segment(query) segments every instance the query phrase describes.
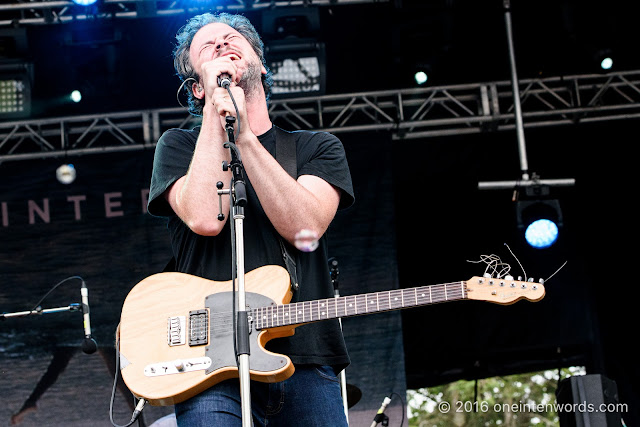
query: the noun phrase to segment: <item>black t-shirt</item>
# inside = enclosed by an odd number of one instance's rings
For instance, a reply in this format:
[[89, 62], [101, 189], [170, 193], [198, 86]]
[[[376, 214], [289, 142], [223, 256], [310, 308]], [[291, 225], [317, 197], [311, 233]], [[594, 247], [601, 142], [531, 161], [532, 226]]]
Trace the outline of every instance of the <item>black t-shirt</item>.
[[[191, 231], [173, 211], [163, 195], [169, 186], [187, 173], [193, 154], [200, 128], [190, 130], [172, 129], [165, 132], [159, 140], [156, 149], [149, 198], [148, 210], [151, 215], [168, 217], [168, 228], [177, 271], [217, 281], [231, 280], [231, 217], [218, 236], [210, 237], [198, 235]], [[351, 177], [342, 143], [334, 135], [324, 132], [297, 131], [292, 133], [297, 137], [296, 150], [298, 175], [313, 175], [321, 178], [341, 190], [340, 208], [349, 207], [354, 201]], [[267, 350], [288, 355], [294, 364], [314, 364], [331, 365], [339, 369], [349, 364], [349, 359], [339, 325], [338, 320], [327, 320], [297, 327], [293, 337], [274, 339], [267, 344]], [[243, 228], [245, 273], [265, 265], [278, 265], [285, 267], [278, 234], [266, 215], [250, 182], [247, 176], [247, 205], [244, 210]], [[320, 240], [318, 248], [312, 252], [302, 252], [288, 245], [297, 255], [297, 273], [300, 286], [293, 296], [292, 302], [332, 298], [334, 293], [329, 274], [327, 241], [326, 234]], [[258, 138], [264, 147], [275, 157], [276, 132], [274, 127]], [[218, 189], [212, 188], [214, 194]]]

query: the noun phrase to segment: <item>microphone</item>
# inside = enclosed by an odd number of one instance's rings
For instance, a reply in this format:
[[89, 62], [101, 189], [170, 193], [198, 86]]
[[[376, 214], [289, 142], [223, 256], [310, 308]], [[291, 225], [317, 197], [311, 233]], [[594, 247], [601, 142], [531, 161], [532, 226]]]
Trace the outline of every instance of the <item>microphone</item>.
[[385, 397], [382, 404], [375, 417], [370, 427], [374, 427], [378, 425], [378, 423], [384, 419], [385, 417], [384, 412], [386, 408], [391, 401], [391, 397]]
[[85, 333], [85, 338], [82, 345], [82, 349], [84, 353], [89, 354], [94, 353], [97, 349], [97, 345], [96, 341], [92, 338], [89, 311], [90, 313], [88, 298], [88, 288], [83, 280], [81, 289], [82, 305], [83, 317], [83, 321]]
[[218, 77], [217, 81], [219, 86], [225, 89], [228, 89], [231, 83], [231, 79], [229, 74], [225, 73], [223, 73]]

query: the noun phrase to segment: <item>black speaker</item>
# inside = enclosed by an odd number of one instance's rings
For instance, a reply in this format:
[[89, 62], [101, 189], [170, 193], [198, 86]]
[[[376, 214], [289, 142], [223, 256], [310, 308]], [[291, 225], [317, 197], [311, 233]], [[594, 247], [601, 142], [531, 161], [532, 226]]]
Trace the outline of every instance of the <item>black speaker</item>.
[[617, 386], [614, 381], [598, 374], [575, 376], [561, 380], [556, 391], [556, 397], [558, 405], [558, 414], [561, 427], [617, 427], [622, 426], [622, 421]]

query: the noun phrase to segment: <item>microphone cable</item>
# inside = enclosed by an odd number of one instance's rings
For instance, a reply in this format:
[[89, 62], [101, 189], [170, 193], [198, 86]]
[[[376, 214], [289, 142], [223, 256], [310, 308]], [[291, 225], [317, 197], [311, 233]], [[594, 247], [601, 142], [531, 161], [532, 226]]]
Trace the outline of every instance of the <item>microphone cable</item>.
[[37, 311], [41, 304], [46, 298], [49, 295], [56, 289], [61, 285], [67, 281], [74, 279], [77, 279], [84, 283], [84, 279], [82, 277], [78, 276], [71, 276], [66, 278], [59, 282], [50, 289], [35, 305], [31, 310], [32, 311]]

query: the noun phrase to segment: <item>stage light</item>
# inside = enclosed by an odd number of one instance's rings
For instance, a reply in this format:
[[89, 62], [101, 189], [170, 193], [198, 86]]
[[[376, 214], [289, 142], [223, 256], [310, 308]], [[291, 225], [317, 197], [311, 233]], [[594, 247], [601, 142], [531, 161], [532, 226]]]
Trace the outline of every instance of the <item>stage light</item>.
[[265, 44], [265, 54], [267, 65], [273, 76], [272, 95], [274, 99], [303, 95], [321, 95], [325, 93], [326, 73], [326, 62], [325, 45], [319, 38], [319, 12], [314, 8], [278, 8], [264, 12], [262, 16], [262, 25]]
[[73, 164], [63, 164], [57, 168], [56, 173], [56, 177], [60, 183], [67, 185], [75, 181], [76, 176], [76, 172], [75, 168]]
[[98, 1], [96, 0], [73, 0], [73, 4], [74, 3], [80, 6], [90, 6], [96, 3]]
[[273, 74], [273, 80], [272, 93], [274, 98], [305, 94], [310, 95], [325, 94], [325, 78], [324, 45], [310, 41], [307, 49], [299, 49], [299, 45], [290, 46], [282, 45], [271, 45], [268, 51], [268, 65]]
[[30, 91], [30, 87], [29, 80], [26, 76], [22, 77], [17, 76], [13, 77], [7, 77], [0, 75], [0, 118], [21, 118], [29, 116], [31, 108]]
[[73, 102], [78, 103], [82, 100], [82, 95], [80, 91], [78, 90], [73, 90], [70, 95], [70, 98]]
[[562, 213], [558, 199], [549, 198], [549, 191], [547, 187], [538, 186], [534, 186], [526, 189], [524, 198], [516, 202], [517, 227], [524, 232], [524, 237], [527, 243], [531, 246], [538, 249], [544, 249], [553, 245], [557, 242], [562, 225]]
[[613, 53], [611, 49], [605, 48], [607, 49], [601, 49], [596, 52], [593, 59], [600, 68], [601, 70], [608, 71], [612, 69], [614, 64], [613, 59]]
[[426, 83], [428, 79], [428, 76], [426, 72], [424, 71], [419, 71], [414, 74], [414, 78], [416, 82], [418, 85], [422, 85]]
[[613, 61], [612, 58], [608, 57], [604, 58], [603, 58], [600, 64], [602, 69], [607, 70], [611, 69], [613, 65]]
[[547, 219], [540, 219], [532, 222], [525, 230], [525, 239], [532, 247], [541, 249], [549, 247], [555, 243], [558, 237], [558, 227], [555, 222]]

